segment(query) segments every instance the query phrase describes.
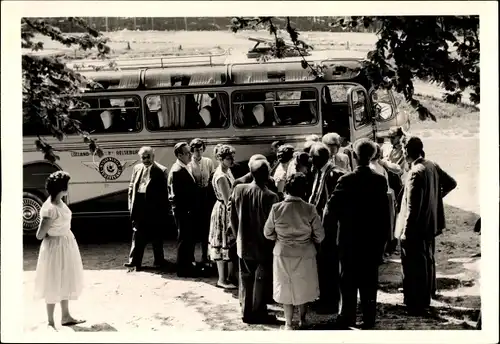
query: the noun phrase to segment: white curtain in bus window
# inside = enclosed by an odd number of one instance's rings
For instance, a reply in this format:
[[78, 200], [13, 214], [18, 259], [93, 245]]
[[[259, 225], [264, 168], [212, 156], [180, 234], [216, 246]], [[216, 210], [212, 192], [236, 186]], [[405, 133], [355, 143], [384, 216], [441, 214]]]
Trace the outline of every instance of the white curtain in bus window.
[[196, 93], [194, 94], [170, 95], [148, 96], [146, 98], [148, 125], [149, 130], [199, 129], [206, 128], [221, 128], [226, 126], [227, 122], [227, 111], [228, 107], [226, 94], [214, 93]]
[[[141, 130], [140, 102], [138, 98], [134, 97], [104, 97], [100, 98], [85, 98], [81, 100], [90, 106], [84, 109], [75, 109], [70, 111], [70, 118], [80, 121], [80, 128], [85, 131], [96, 134], [103, 133], [118, 133], [135, 132]], [[68, 122], [67, 132], [72, 133], [76, 132]]]
[[315, 89], [295, 89], [289, 90], [246, 91], [235, 93], [234, 102], [234, 117], [235, 125], [239, 127], [261, 127], [287, 125], [302, 125], [316, 123], [317, 119], [317, 95]]

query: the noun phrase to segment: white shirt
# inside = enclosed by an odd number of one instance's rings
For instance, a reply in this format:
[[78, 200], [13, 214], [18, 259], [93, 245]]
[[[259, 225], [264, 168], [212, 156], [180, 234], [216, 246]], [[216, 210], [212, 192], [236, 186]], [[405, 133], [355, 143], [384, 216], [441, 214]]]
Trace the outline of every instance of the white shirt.
[[145, 193], [146, 191], [146, 189], [150, 181], [150, 174], [151, 166], [153, 165], [147, 166], [149, 167], [144, 166], [141, 179], [139, 185], [137, 192], [140, 193]]

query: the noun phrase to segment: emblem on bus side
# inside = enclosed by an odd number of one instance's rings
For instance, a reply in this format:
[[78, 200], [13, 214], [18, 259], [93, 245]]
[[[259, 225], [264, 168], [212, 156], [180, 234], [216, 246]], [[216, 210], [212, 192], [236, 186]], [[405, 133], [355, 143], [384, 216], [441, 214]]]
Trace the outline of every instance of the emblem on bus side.
[[138, 160], [127, 160], [122, 162], [115, 157], [107, 156], [102, 159], [99, 164], [95, 164], [92, 162], [82, 162], [82, 164], [99, 172], [104, 179], [112, 181], [118, 179], [127, 168], [134, 165]]
[[113, 157], [104, 157], [99, 164], [99, 171], [100, 173], [105, 179], [110, 180], [115, 180], [120, 177], [123, 171], [123, 168], [120, 161], [117, 159]]

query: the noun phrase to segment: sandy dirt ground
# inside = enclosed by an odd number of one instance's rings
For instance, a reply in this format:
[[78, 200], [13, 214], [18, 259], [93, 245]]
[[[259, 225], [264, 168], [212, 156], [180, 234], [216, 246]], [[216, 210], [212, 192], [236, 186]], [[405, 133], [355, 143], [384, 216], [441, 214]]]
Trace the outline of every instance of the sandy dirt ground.
[[[178, 279], [172, 270], [165, 272], [150, 270], [139, 272], [128, 272], [122, 265], [128, 254], [129, 242], [101, 243], [89, 242], [80, 244], [85, 271], [86, 289], [80, 300], [71, 304], [75, 316], [87, 319], [85, 324], [61, 329], [61, 331], [82, 331], [99, 332], [139, 330], [144, 331], [167, 331], [172, 328], [190, 330], [276, 330], [279, 326], [246, 325], [241, 322], [241, 315], [236, 293], [229, 293], [215, 287], [216, 278]], [[387, 263], [380, 267], [377, 329], [471, 329], [475, 324], [480, 307], [479, 276], [480, 258], [470, 258], [480, 251], [480, 239], [472, 230], [479, 213], [478, 185], [479, 151], [479, 141], [477, 136], [448, 137], [440, 134], [424, 137], [427, 156], [439, 162], [441, 166], [456, 178], [459, 186], [446, 199], [447, 231], [437, 239], [437, 265], [439, 298], [432, 303], [437, 311], [435, 316], [428, 318], [407, 316], [402, 302], [400, 259], [398, 255], [392, 256]], [[45, 308], [43, 302], [32, 300], [34, 273], [38, 251], [38, 244], [24, 244], [24, 258], [25, 332], [48, 331], [45, 322]], [[311, 329], [330, 329], [335, 317], [310, 313]], [[169, 261], [174, 262], [175, 252], [175, 243], [167, 242], [164, 248]], [[283, 320], [283, 308], [271, 305], [271, 311]], [[152, 265], [152, 253], [148, 247], [145, 257], [145, 266]], [[471, 157], [465, 162], [463, 156]]]

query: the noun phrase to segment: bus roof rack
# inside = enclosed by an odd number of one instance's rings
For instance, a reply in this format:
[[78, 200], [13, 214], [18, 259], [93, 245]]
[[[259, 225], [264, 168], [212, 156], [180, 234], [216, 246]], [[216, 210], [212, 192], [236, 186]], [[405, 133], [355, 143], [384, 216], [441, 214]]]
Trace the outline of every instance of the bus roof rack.
[[126, 70], [134, 70], [148, 68], [166, 68], [177, 67], [200, 66], [206, 66], [223, 65], [228, 55], [228, 49], [224, 53], [216, 54], [184, 55], [174, 56], [170, 55], [166, 56], [134, 58], [128, 59], [102, 60], [96, 60], [88, 59], [66, 64], [68, 67], [80, 72], [95, 71]]

